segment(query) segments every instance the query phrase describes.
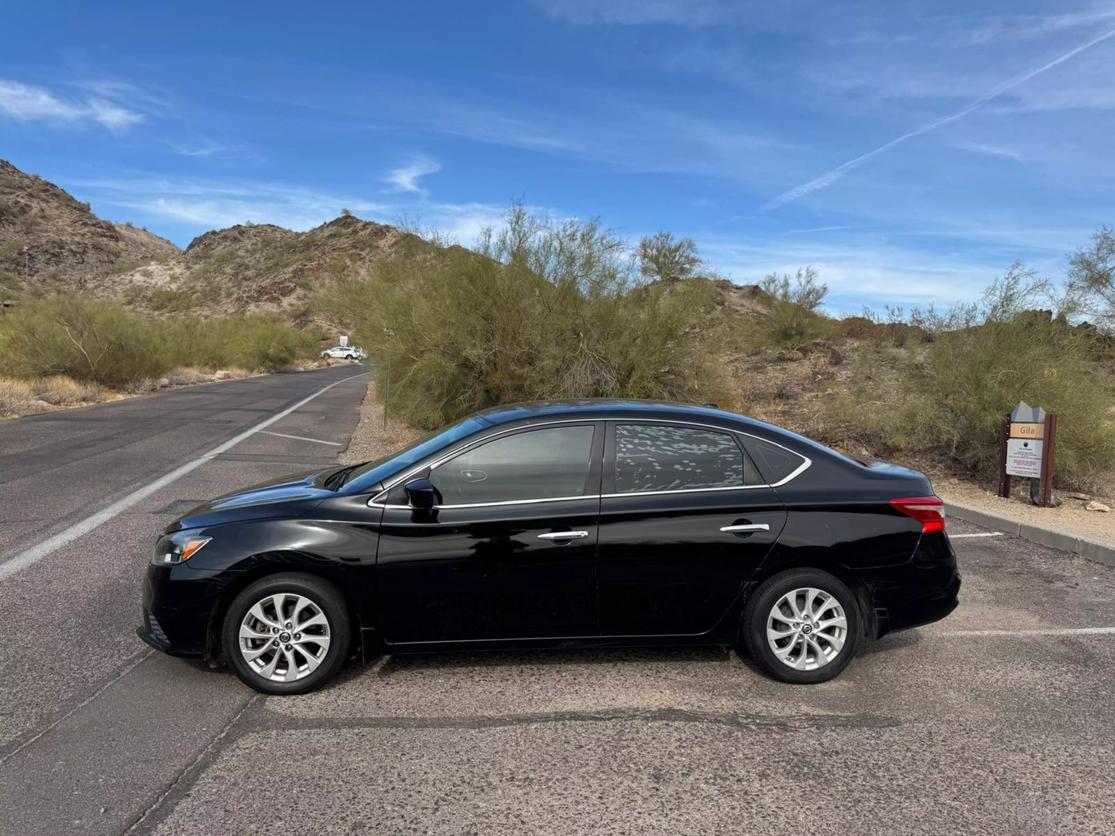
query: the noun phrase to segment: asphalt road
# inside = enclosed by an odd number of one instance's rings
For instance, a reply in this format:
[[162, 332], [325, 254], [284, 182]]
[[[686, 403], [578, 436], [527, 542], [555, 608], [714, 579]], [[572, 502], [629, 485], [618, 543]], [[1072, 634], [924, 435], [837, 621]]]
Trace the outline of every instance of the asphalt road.
[[[150, 652], [134, 637], [141, 579], [152, 537], [185, 503], [334, 458], [336, 446], [258, 432], [0, 583], [0, 832], [7, 834], [298, 832], [807, 833], [1110, 832], [1115, 807], [1108, 774], [1115, 759], [1115, 570], [964, 524], [950, 523], [965, 579], [961, 607], [946, 621], [875, 642], [837, 680], [815, 687], [792, 687], [769, 681], [738, 655], [713, 649], [532, 652], [393, 658], [350, 667], [333, 687], [302, 697], [257, 697], [229, 674]], [[219, 384], [0, 424], [0, 574], [5, 563], [355, 370], [344, 369]], [[265, 429], [344, 445], [352, 430], [366, 377], [339, 384]]]

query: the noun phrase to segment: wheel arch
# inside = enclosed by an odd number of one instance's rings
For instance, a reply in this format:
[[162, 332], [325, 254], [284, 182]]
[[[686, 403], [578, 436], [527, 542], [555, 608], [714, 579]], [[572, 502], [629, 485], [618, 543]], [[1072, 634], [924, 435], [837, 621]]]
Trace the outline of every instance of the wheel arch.
[[336, 588], [347, 606], [352, 628], [352, 647], [357, 652], [362, 652], [361, 606], [355, 591], [357, 587], [346, 568], [334, 562], [309, 554], [289, 552], [265, 552], [248, 557], [244, 570], [237, 573], [231, 581], [222, 588], [210, 613], [206, 629], [205, 648], [205, 659], [211, 664], [218, 664], [222, 661], [221, 628], [229, 606], [241, 592], [253, 583], [269, 576], [284, 573], [304, 574], [327, 582]]
[[847, 586], [854, 594], [859, 611], [862, 631], [865, 638], [872, 639], [876, 637], [878, 629], [878, 620], [872, 596], [861, 574], [838, 563], [828, 563], [802, 558], [781, 560], [776, 563], [768, 561], [761, 566], [749, 583], [739, 606], [739, 614], [737, 628], [737, 641], [742, 641], [745, 627], [743, 616], [748, 602], [760, 586], [768, 579], [792, 570], [810, 569], [831, 574]]

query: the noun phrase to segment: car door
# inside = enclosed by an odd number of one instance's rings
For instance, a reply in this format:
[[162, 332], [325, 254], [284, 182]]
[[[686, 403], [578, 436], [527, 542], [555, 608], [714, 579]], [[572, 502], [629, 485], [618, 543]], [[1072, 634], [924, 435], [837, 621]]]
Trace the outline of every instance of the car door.
[[616, 636], [663, 635], [698, 635], [712, 630], [725, 615], [776, 540], [786, 521], [786, 512], [775, 491], [766, 484], [734, 433], [716, 428], [670, 422], [609, 421], [605, 458], [598, 555], [598, 601], [602, 634]]
[[385, 638], [391, 643], [487, 641], [590, 636], [598, 633], [595, 604], [595, 564], [604, 424], [590, 421], [517, 429], [477, 443], [432, 467], [427, 473], [439, 496], [435, 508], [424, 512], [408, 507], [402, 485], [392, 491], [384, 508], [377, 558], [377, 581]]

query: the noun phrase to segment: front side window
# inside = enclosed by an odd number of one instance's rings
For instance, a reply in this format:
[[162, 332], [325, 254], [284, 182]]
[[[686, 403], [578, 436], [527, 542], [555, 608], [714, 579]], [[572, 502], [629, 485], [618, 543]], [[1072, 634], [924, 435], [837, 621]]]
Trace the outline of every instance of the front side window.
[[627, 493], [732, 487], [745, 486], [745, 462], [742, 450], [730, 434], [684, 426], [645, 424], [616, 424], [615, 429], [615, 489], [617, 493]]
[[478, 446], [440, 465], [431, 472], [430, 479], [441, 494], [443, 505], [452, 505], [583, 496], [598, 490], [589, 485], [594, 428], [591, 424], [532, 430], [498, 438]]

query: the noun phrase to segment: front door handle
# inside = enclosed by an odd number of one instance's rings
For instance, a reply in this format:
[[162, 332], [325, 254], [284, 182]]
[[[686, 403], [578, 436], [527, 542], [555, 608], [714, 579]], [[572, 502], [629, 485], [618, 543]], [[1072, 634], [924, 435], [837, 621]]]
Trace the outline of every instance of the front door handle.
[[748, 533], [760, 531], [770, 531], [770, 524], [762, 523], [756, 524], [748, 523], [746, 524], [741, 524], [724, 526], [719, 529], [721, 532], [737, 534]]
[[577, 531], [570, 531], [547, 533], [538, 535], [538, 539], [548, 541], [570, 541], [570, 540], [587, 538], [589, 535], [589, 531], [579, 530]]

